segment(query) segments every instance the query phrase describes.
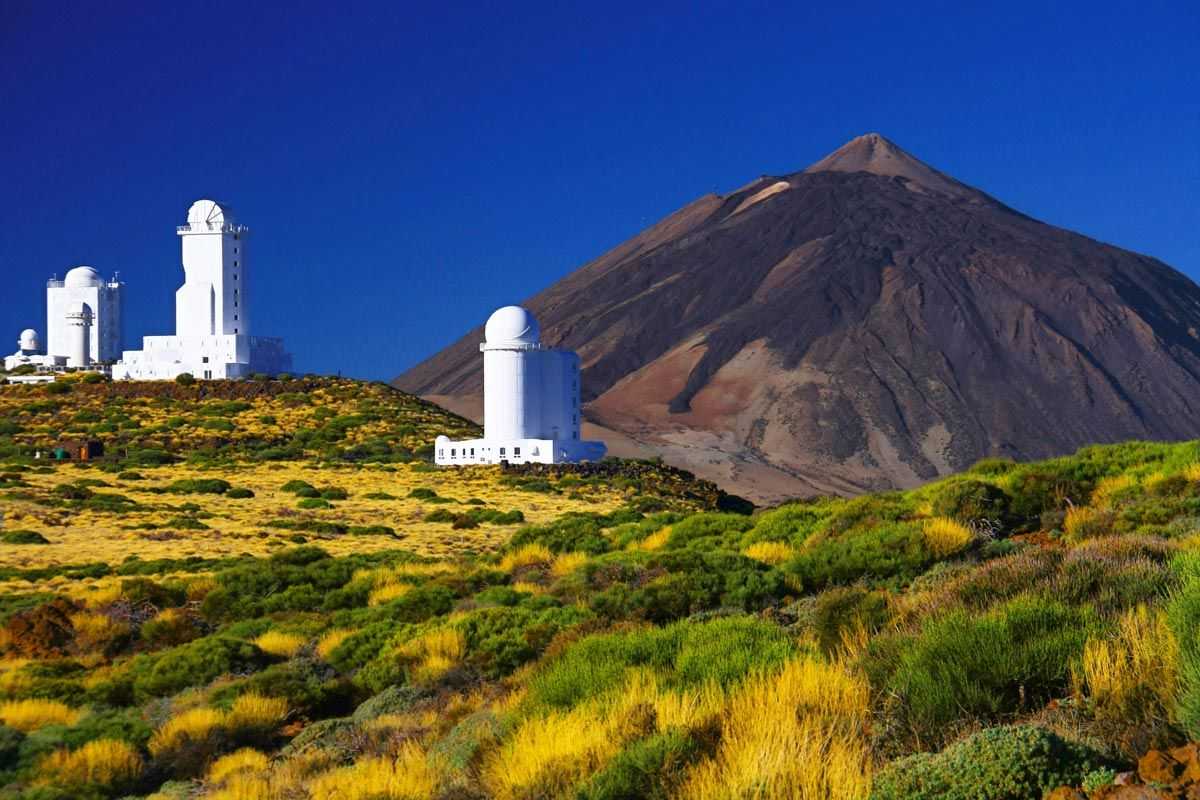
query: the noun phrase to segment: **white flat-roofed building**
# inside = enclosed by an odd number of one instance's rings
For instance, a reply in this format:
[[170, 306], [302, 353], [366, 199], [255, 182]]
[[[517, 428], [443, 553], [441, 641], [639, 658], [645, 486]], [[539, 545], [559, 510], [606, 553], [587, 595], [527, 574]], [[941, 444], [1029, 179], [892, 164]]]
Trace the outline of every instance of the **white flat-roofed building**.
[[178, 227], [185, 281], [176, 294], [176, 335], [144, 337], [142, 350], [125, 352], [112, 370], [113, 379], [168, 380], [187, 372], [199, 379], [241, 378], [256, 373], [273, 374], [292, 370], [292, 360], [279, 338], [251, 336], [250, 329], [248, 279], [248, 228], [236, 222], [229, 207], [210, 200], [198, 200], [190, 207], [186, 224]]
[[484, 435], [483, 439], [452, 441], [443, 435], [435, 441], [435, 463], [440, 465], [554, 463], [600, 460], [607, 450], [603, 442], [581, 440], [580, 387], [580, 360], [574, 352], [549, 348], [541, 344], [539, 326], [533, 315], [519, 306], [506, 306], [491, 314], [485, 329], [485, 342], [480, 345], [484, 360]]

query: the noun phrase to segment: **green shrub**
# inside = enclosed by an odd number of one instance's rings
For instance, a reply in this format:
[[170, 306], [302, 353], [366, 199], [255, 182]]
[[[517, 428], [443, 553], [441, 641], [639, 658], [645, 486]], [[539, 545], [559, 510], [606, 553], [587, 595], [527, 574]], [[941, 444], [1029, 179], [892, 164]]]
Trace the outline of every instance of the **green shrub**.
[[628, 745], [587, 781], [576, 796], [581, 800], [631, 800], [635, 798], [650, 800], [665, 800], [685, 769], [701, 752], [697, 742], [684, 731], [673, 729], [634, 742]]
[[755, 669], [763, 669], [781, 663], [794, 653], [794, 644], [778, 626], [749, 617], [729, 617], [703, 622], [680, 622], [666, 627], [593, 635], [578, 641], [534, 675], [529, 682], [530, 699], [534, 704], [565, 709], [620, 687], [630, 667], [646, 666], [660, 671], [668, 685], [695, 687], [710, 681], [730, 685]]
[[242, 487], [235, 487], [228, 490], [225, 494], [226, 498], [237, 499], [247, 499], [252, 498], [256, 495], [252, 490]]
[[167, 492], [178, 494], [224, 494], [232, 488], [230, 483], [222, 479], [213, 479], [186, 479], [176, 480], [165, 488]]
[[49, 544], [49, 540], [39, 532], [28, 530], [13, 530], [0, 533], [0, 542], [7, 544], [23, 545], [26, 544]]
[[192, 374], [184, 372], [175, 377], [176, 383], [182, 386], [190, 386], [196, 383], [196, 379]]
[[666, 547], [671, 548], [679, 548], [689, 546], [709, 548], [719, 546], [736, 547], [743, 533], [755, 525], [747, 516], [724, 513], [704, 513], [691, 516], [672, 524]]
[[344, 489], [336, 487], [329, 487], [321, 490], [321, 498], [328, 500], [345, 500], [349, 497], [348, 492]]
[[978, 617], [959, 610], [929, 623], [905, 650], [889, 683], [889, 690], [901, 700], [913, 732], [934, 741], [951, 722], [970, 717], [993, 718], [1001, 714], [1035, 708], [1067, 689], [1071, 663], [1079, 657], [1089, 633], [1097, 627], [1090, 612], [1073, 609], [1059, 602], [1026, 596], [1016, 598]]
[[333, 508], [333, 505], [327, 501], [319, 497], [307, 497], [302, 499], [297, 503], [297, 507], [301, 509], [328, 509]]
[[941, 753], [923, 753], [903, 758], [887, 766], [875, 776], [871, 798], [875, 800], [1036, 800], [1061, 785], [1076, 786], [1091, 772], [1107, 764], [1101, 755], [1083, 745], [1068, 741], [1042, 728], [1033, 726], [1013, 726], [987, 729], [949, 747]]
[[308, 496], [315, 496], [319, 494], [314, 486], [305, 481], [297, 479], [293, 479], [284, 484], [281, 488], [281, 491], [295, 494], [305, 490], [315, 493]]
[[996, 485], [978, 480], [967, 479], [950, 481], [941, 486], [933, 496], [932, 505], [933, 513], [938, 516], [954, 518], [966, 522], [988, 520], [1001, 524], [1008, 520], [1010, 500], [1007, 494]]
[[1170, 595], [1166, 608], [1168, 623], [1179, 645], [1179, 687], [1176, 705], [1176, 714], [1180, 725], [1192, 740], [1200, 739], [1200, 556], [1188, 552], [1176, 558], [1172, 565], [1173, 571], [1181, 578], [1179, 584]]
[[880, 526], [854, 530], [835, 536], [822, 535], [820, 539], [811, 539], [806, 546], [787, 566], [787, 570], [801, 579], [806, 589], [818, 589], [837, 584], [848, 584], [863, 579], [874, 582], [893, 580], [911, 580], [933, 563], [935, 556], [927, 546], [921, 526], [915, 523], [891, 522]]
[[211, 636], [150, 656], [138, 656], [130, 666], [134, 690], [139, 698], [158, 697], [170, 695], [189, 687], [203, 685], [224, 674], [233, 672], [253, 671], [265, 665], [270, 659], [253, 644], [221, 636]]

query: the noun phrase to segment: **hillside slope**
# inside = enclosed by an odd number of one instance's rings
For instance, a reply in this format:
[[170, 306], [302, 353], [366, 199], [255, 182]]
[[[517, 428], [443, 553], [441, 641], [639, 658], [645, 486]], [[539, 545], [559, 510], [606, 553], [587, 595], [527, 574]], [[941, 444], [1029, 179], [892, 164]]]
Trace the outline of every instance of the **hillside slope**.
[[[391, 431], [365, 456], [351, 431], [375, 423], [359, 401], [409, 406], [412, 398], [378, 387], [328, 380], [289, 386], [207, 385], [231, 443], [180, 452], [182, 460], [148, 466], [147, 447], [113, 448], [96, 462], [52, 463], [32, 458], [38, 432], [55, 423], [28, 406], [55, 398], [57, 418], [161, 435], [166, 409], [206, 419], [167, 386], [79, 385], [58, 396], [45, 387], [0, 387], [1, 419], [26, 421], [0, 430], [0, 796], [29, 800], [294, 798], [308, 800], [584, 798], [588, 800], [836, 797], [848, 800], [1040, 799], [1060, 785], [1087, 787], [1092, 797], [1183, 798], [1200, 786], [1200, 704], [1200, 443], [1129, 442], [1034, 464], [993, 460], [911, 491], [795, 502], [751, 514], [719, 512], [726, 499], [710, 484], [648, 461], [541, 467], [439, 468], [405, 454], [408, 429]], [[242, 436], [288, 408], [324, 421], [362, 414], [335, 446], [310, 449], [313, 433], [268, 452]], [[1137, 763], [1140, 785], [1112, 791], [1114, 777]], [[103, 422], [86, 421], [110, 403], [125, 406]]]
[[[922, 163], [876, 133], [857, 138], [803, 172], [757, 180], [726, 196], [705, 196], [527, 301], [548, 343], [575, 349], [582, 355], [588, 419], [618, 436], [759, 501], [795, 495], [913, 486], [993, 454], [1026, 459], [1065, 453], [1085, 444], [1137, 438], [1178, 439], [1200, 434], [1195, 397], [1200, 396], [1200, 287], [1163, 263], [1031, 219]], [[397, 386], [469, 412], [477, 409], [481, 388], [480, 329], [396, 379]]]

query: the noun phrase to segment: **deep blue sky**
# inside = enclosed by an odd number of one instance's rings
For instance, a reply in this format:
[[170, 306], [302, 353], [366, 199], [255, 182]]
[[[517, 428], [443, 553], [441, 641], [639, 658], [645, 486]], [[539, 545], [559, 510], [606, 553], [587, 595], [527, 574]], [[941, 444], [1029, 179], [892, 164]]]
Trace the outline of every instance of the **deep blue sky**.
[[342, 3], [97, 3], [6, 0], [0, 17], [0, 350], [10, 352], [21, 327], [44, 329], [44, 279], [81, 262], [121, 274], [127, 285], [127, 349], [147, 333], [173, 332], [173, 293], [183, 278], [175, 229], [191, 200], [207, 195], [228, 201], [253, 230], [252, 281], [255, 333], [286, 336], [298, 369], [388, 379], [453, 340], [499, 305], [521, 300], [702, 193], [728, 191], [760, 175], [797, 171], [859, 133], [880, 131], [913, 154], [1033, 216], [1160, 258], [1196, 279], [1200, 271], [1200, 3], [1007, 3], [982, 11], [972, 3], [683, 4], [587, 2], [576, 5]]

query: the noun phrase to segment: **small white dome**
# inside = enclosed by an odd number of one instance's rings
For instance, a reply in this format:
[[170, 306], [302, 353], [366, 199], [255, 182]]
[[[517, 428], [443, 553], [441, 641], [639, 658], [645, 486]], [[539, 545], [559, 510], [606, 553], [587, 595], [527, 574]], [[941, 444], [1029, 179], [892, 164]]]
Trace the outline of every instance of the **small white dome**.
[[101, 285], [102, 281], [100, 274], [93, 268], [89, 266], [78, 266], [67, 272], [64, 281], [65, 287], [78, 288], [92, 287]]
[[19, 349], [23, 351], [36, 351], [40, 349], [40, 344], [37, 332], [33, 329], [26, 329], [21, 332], [19, 339]]
[[520, 306], [505, 306], [495, 311], [488, 319], [485, 329], [485, 336], [487, 344], [500, 344], [509, 343], [536, 344], [540, 337], [540, 329], [537, 321], [530, 312]]

